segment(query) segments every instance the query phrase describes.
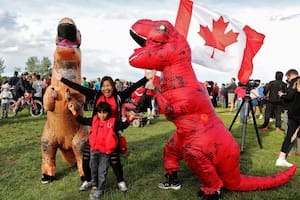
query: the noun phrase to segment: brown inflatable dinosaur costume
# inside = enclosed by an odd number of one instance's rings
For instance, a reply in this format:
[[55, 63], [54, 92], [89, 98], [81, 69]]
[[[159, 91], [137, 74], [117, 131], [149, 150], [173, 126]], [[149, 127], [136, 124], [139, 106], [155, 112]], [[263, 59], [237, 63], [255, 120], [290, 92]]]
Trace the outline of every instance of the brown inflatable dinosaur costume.
[[77, 164], [78, 171], [80, 176], [85, 176], [82, 167], [82, 154], [81, 150], [84, 143], [87, 139], [88, 133], [86, 127], [79, 124], [68, 109], [67, 104], [71, 102], [75, 102], [77, 111], [81, 114], [83, 113], [82, 106], [86, 98], [81, 94], [65, 85], [56, 78], [59, 74], [79, 84], [81, 80], [81, 53], [79, 47], [81, 43], [81, 38], [80, 33], [77, 29], [73, 20], [69, 18], [64, 18], [59, 22], [56, 43], [57, 46], [54, 55], [54, 65], [52, 73], [51, 85], [46, 90], [44, 97], [44, 106], [47, 111], [47, 119], [44, 128], [41, 140], [42, 160], [42, 183], [47, 183], [53, 181], [55, 177], [56, 167], [56, 154], [57, 150], [60, 150], [62, 156], [65, 161], [73, 164]]

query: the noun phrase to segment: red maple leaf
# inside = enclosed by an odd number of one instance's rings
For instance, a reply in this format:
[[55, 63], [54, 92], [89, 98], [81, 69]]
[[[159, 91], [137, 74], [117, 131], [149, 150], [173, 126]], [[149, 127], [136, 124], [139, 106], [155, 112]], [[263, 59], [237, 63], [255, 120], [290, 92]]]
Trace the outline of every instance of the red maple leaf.
[[239, 34], [240, 33], [236, 33], [231, 29], [229, 32], [225, 33], [225, 31], [227, 27], [229, 22], [224, 22], [224, 20], [222, 16], [217, 20], [218, 21], [213, 20], [212, 32], [208, 27], [209, 26], [202, 26], [200, 23], [200, 30], [198, 33], [205, 41], [205, 45], [209, 46], [214, 47], [211, 57], [212, 59], [214, 56], [214, 52], [215, 48], [225, 52], [225, 48], [233, 43], [237, 42], [237, 38]]

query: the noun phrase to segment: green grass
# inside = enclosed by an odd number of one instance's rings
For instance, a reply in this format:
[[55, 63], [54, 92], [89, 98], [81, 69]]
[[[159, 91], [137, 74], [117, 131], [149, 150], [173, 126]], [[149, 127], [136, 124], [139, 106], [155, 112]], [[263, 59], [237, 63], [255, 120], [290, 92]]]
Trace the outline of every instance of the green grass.
[[[46, 119], [45, 115], [39, 118], [34, 118], [30, 116], [27, 110], [23, 110], [17, 117], [6, 119], [0, 119], [0, 200], [73, 200], [88, 199], [89, 192], [78, 192], [78, 188], [81, 183], [76, 167], [62, 161], [59, 152], [57, 155], [57, 180], [49, 184], [41, 184], [40, 180], [41, 176], [41, 158], [40, 141], [43, 128]], [[164, 179], [163, 158], [162, 160], [163, 148], [166, 140], [171, 136], [175, 129], [174, 125], [161, 116], [148, 125], [142, 128], [129, 127], [124, 133], [128, 141], [129, 151], [127, 155], [122, 157], [122, 163], [124, 167], [124, 174], [129, 186], [129, 191], [125, 194], [118, 191], [116, 185], [116, 179], [110, 168], [107, 178], [105, 194], [103, 200], [192, 200], [197, 199], [196, 194], [201, 183], [186, 165], [184, 161], [180, 161], [179, 177], [185, 187], [178, 191], [167, 191], [158, 189], [157, 184]], [[277, 157], [274, 152], [279, 152], [284, 135], [275, 132], [274, 124], [271, 124], [272, 129], [268, 132], [259, 131], [262, 141], [263, 149], [259, 148], [254, 128], [252, 122], [249, 122], [246, 133], [246, 140], [244, 150], [241, 155], [240, 164], [242, 173], [247, 175], [264, 176], [271, 175], [284, 169], [273, 166]], [[235, 200], [242, 200], [296, 199], [300, 199], [300, 192], [299, 188], [300, 184], [299, 178], [300, 172], [298, 170], [296, 175], [286, 184], [277, 188], [262, 191], [242, 192], [224, 191], [224, 199]], [[228, 128], [235, 114], [229, 114], [228, 110], [218, 108], [217, 112]], [[236, 122], [231, 131], [238, 143], [240, 143], [241, 125]], [[287, 159], [293, 163], [299, 163], [300, 157], [292, 156]], [[257, 120], [260, 125], [263, 120]]]

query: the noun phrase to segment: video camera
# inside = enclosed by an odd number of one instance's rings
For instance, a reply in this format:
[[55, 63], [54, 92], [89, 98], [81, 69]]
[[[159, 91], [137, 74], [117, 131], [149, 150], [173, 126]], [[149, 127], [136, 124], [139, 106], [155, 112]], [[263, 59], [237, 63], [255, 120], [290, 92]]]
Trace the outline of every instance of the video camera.
[[245, 84], [239, 82], [238, 85], [244, 87], [248, 90], [251, 91], [249, 90], [254, 89], [259, 86], [260, 82], [260, 80], [258, 79], [253, 80], [255, 79], [253, 79], [251, 79]]

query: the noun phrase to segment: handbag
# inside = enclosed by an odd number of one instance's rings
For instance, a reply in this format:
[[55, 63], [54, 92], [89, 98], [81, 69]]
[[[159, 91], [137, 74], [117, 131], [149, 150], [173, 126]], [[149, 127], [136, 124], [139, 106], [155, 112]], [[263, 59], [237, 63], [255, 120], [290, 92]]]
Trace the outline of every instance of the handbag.
[[128, 153], [127, 141], [125, 137], [126, 136], [120, 135], [119, 140], [120, 138], [120, 152], [121, 154], [125, 154]]

